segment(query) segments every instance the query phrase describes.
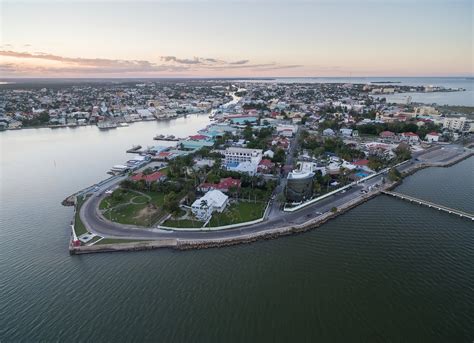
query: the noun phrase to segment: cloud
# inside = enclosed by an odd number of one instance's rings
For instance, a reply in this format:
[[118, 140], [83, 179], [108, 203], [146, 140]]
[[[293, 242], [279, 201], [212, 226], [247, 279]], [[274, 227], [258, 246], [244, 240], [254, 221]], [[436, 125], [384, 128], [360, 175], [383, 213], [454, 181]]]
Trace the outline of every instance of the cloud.
[[[233, 70], [266, 71], [296, 68], [301, 65], [282, 65], [274, 62], [268, 63], [253, 64], [247, 59], [238, 60], [229, 62], [221, 59], [206, 57], [181, 58], [174, 56], [162, 56], [159, 58], [162, 63], [158, 63], [146, 60], [132, 60], [97, 58], [68, 57], [42, 52], [21, 52], [9, 50], [0, 50], [0, 57], [6, 57], [14, 60], [18, 63], [0, 63], [0, 71], [10, 74], [27, 75], [58, 75], [63, 74], [78, 75], [125, 74], [154, 75], [162, 73], [176, 73], [201, 74], [206, 75], [210, 72], [217, 72], [222, 73]], [[57, 62], [55, 63], [35, 63], [34, 60], [42, 61]]]
[[250, 61], [248, 60], [237, 60], [239, 61], [229, 62], [229, 64], [234, 65], [241, 65], [246, 64]]

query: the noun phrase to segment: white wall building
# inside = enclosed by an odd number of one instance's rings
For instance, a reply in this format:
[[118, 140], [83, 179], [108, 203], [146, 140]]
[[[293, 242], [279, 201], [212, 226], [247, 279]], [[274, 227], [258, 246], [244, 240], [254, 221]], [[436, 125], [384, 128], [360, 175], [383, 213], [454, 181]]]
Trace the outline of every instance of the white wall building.
[[443, 124], [443, 128], [454, 131], [469, 132], [470, 130], [471, 123], [465, 118], [467, 117], [451, 117], [449, 118], [445, 118]]
[[232, 163], [239, 162], [237, 163], [246, 162], [250, 162], [258, 165], [262, 158], [262, 149], [253, 149], [233, 147], [229, 147], [224, 151], [225, 159], [225, 165]]
[[214, 211], [223, 212], [229, 201], [228, 196], [218, 190], [211, 190], [202, 197], [194, 201], [191, 207], [193, 213], [198, 220], [202, 220], [204, 221], [210, 218], [210, 217]]

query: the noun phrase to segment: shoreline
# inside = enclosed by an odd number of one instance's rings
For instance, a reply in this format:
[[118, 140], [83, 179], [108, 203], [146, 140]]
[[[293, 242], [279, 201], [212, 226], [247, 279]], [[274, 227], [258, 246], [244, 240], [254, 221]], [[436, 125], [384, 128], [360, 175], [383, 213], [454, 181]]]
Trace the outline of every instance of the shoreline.
[[123, 243], [119, 243], [76, 247], [72, 246], [72, 236], [69, 245], [69, 251], [71, 255], [88, 254], [102, 252], [131, 251], [136, 251], [149, 250], [161, 248], [172, 248], [176, 250], [185, 250], [215, 248], [225, 247], [240, 244], [246, 244], [255, 242], [261, 240], [268, 240], [290, 235], [306, 232], [317, 228], [329, 221], [372, 199], [380, 194], [384, 190], [392, 190], [403, 182], [403, 178], [411, 175], [420, 170], [430, 167], [440, 167], [447, 168], [471, 157], [474, 156], [474, 151], [459, 155], [444, 163], [422, 163], [414, 166], [407, 171], [402, 173], [402, 179], [396, 182], [387, 183], [385, 187], [358, 197], [344, 204], [338, 208], [336, 212], [328, 212], [307, 221], [301, 224], [288, 225], [239, 236], [235, 236], [226, 238], [212, 239], [174, 239], [154, 240]]

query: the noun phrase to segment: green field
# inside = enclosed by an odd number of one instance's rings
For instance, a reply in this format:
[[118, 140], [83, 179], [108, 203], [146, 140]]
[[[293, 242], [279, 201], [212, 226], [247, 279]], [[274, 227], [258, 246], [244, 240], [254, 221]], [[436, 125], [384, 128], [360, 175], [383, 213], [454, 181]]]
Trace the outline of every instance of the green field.
[[122, 239], [104, 238], [94, 245], [111, 244], [126, 243], [141, 242], [145, 240], [138, 240]]
[[258, 219], [262, 217], [267, 203], [265, 202], [244, 202], [242, 201], [231, 205], [221, 213], [214, 213], [210, 222], [208, 225], [210, 227], [214, 227], [235, 224], [244, 222], [251, 221]]
[[[267, 203], [265, 202], [247, 202], [241, 201], [231, 205], [221, 213], [214, 213], [209, 223], [206, 227], [213, 227], [222, 226], [246, 222], [256, 220], [262, 217]], [[166, 221], [163, 225], [164, 226], [180, 228], [201, 228], [204, 223], [201, 221], [187, 219], [179, 220], [170, 220], [172, 219]]]
[[79, 236], [88, 232], [86, 228], [82, 222], [79, 215], [80, 209], [85, 200], [83, 197], [78, 197], [77, 200], [75, 212], [74, 229], [76, 236]]
[[185, 219], [179, 220], [170, 219], [161, 224], [164, 226], [180, 228], [200, 228], [203, 226], [204, 222], [196, 220]]
[[99, 207], [103, 212], [104, 217], [112, 221], [125, 224], [144, 226], [151, 226], [161, 217], [166, 214], [163, 208], [164, 198], [165, 194], [147, 191], [143, 192], [138, 192], [130, 190], [125, 190], [119, 189], [120, 196], [116, 195], [115, 191], [113, 195], [107, 197], [102, 200]]

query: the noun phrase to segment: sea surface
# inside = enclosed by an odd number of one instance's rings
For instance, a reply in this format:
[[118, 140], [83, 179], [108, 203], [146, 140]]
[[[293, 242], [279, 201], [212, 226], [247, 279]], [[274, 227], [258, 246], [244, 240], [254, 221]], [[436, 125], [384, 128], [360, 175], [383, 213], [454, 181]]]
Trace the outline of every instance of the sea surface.
[[[379, 196], [313, 231], [295, 236], [219, 249], [188, 251], [163, 250], [70, 256], [67, 249], [72, 208], [59, 205], [66, 196], [105, 177], [109, 167], [127, 160], [125, 150], [133, 144], [152, 145], [154, 134], [189, 135], [208, 124], [209, 119], [204, 115], [177, 119], [169, 122], [144, 122], [104, 132], [95, 127], [40, 129], [0, 132], [0, 342], [67, 341], [120, 342], [124, 341], [191, 342], [309, 341], [327, 342], [471, 342], [474, 338], [474, 224], [468, 220], [385, 196]], [[406, 179], [398, 191], [474, 213], [474, 157], [448, 168], [432, 168], [423, 170]]]
[[272, 80], [259, 80], [258, 82], [307, 83], [344, 83], [367, 84], [375, 82], [375, 85], [386, 86], [394, 85], [421, 86], [427, 86], [431, 85], [454, 89], [463, 89], [466, 91], [446, 92], [399, 93], [390, 95], [383, 95], [389, 102], [406, 104], [408, 96], [411, 96], [413, 102], [428, 104], [463, 106], [474, 106], [474, 77], [309, 77], [307, 78], [276, 78]]

